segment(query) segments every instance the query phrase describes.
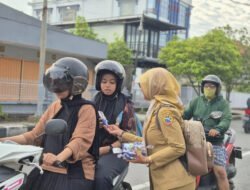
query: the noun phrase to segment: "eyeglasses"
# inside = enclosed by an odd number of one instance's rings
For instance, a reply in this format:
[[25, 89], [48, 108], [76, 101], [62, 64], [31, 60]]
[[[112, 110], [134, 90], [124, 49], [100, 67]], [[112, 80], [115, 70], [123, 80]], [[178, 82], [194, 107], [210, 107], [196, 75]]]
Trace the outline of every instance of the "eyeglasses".
[[213, 89], [216, 88], [216, 85], [210, 83], [206, 83], [205, 85], [204, 83], [204, 88], [209, 88]]

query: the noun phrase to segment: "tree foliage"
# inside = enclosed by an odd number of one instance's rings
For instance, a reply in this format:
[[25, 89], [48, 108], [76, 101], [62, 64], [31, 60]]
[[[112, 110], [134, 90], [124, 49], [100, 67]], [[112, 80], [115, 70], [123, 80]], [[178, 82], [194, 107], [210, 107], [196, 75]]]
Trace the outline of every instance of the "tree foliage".
[[236, 86], [237, 90], [238, 90], [242, 92], [246, 92], [250, 93], [250, 84], [249, 86], [250, 80], [250, 46], [246, 46], [248, 47], [244, 47], [242, 58], [243, 58], [243, 72], [241, 76], [238, 81], [237, 88]]
[[114, 60], [120, 62], [124, 67], [126, 71], [126, 76], [125, 85], [129, 92], [131, 91], [131, 87], [133, 78], [132, 74], [134, 69], [132, 63], [133, 63], [132, 56], [132, 50], [127, 47], [127, 45], [123, 39], [116, 37], [114, 42], [109, 44], [108, 47], [108, 59]]
[[159, 54], [160, 61], [166, 64], [169, 70], [178, 75], [186, 76], [195, 89], [198, 94], [198, 90], [195, 87], [201, 80], [205, 75], [212, 74], [218, 75], [223, 81], [225, 85], [228, 99], [237, 78], [240, 76], [242, 68], [242, 63], [240, 53], [238, 49], [233, 40], [227, 37], [224, 31], [218, 29], [214, 29], [205, 35], [201, 37], [197, 37], [189, 39], [183, 41], [176, 39], [168, 43], [166, 47], [162, 48]]
[[74, 34], [74, 35], [83, 37], [89, 39], [98, 40], [97, 36], [96, 32], [95, 34], [91, 27], [90, 28], [84, 17], [82, 17], [78, 16], [76, 19], [75, 28], [70, 32]]
[[115, 60], [119, 62], [123, 65], [133, 64], [132, 57], [132, 50], [127, 47], [127, 45], [123, 39], [116, 37], [114, 42], [109, 44], [108, 47], [108, 59]]
[[250, 79], [250, 73], [249, 75], [250, 67], [250, 36], [247, 29], [245, 28], [238, 29], [234, 29], [230, 26], [229, 25], [219, 28], [224, 31], [228, 37], [234, 41], [240, 52], [242, 58], [243, 64], [243, 68], [242, 73], [238, 79], [236, 89], [243, 92], [250, 92], [250, 85], [249, 87]]

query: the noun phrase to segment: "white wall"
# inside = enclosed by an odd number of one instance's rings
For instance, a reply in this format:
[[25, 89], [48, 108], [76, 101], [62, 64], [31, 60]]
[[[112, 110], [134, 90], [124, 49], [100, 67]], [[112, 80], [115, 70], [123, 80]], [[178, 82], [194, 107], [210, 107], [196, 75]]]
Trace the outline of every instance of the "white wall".
[[[233, 108], [245, 108], [247, 107], [247, 103], [246, 103], [248, 98], [250, 98], [250, 94], [246, 93], [236, 92], [231, 92], [230, 97], [230, 107]], [[225, 97], [225, 92], [222, 92], [224, 97]]]
[[88, 21], [88, 19], [105, 18], [109, 18], [113, 16], [113, 8], [114, 10], [113, 4], [117, 3], [112, 1], [114, 0], [85, 0], [87, 1], [83, 1], [83, 8], [82, 6], [83, 11], [83, 15]]
[[98, 36], [98, 37], [102, 39], [102, 38], [106, 39], [109, 43], [114, 41], [116, 36], [118, 37], [122, 37], [123, 39], [124, 31], [124, 25], [122, 24], [117, 24], [115, 25], [108, 25], [98, 26], [94, 26], [92, 27], [96, 34], [97, 32]]
[[146, 11], [147, 5], [147, 0], [138, 0], [137, 10], [137, 14], [142, 14], [145, 9]]
[[[57, 7], [61, 6], [80, 5], [79, 9], [78, 16], [83, 16], [87, 19], [85, 20], [101, 19], [115, 17], [119, 17], [120, 15], [120, 8], [118, 5], [118, 1], [116, 0], [73, 0], [69, 1], [65, 0], [66, 1], [61, 1], [57, 2], [51, 1], [48, 2], [48, 8], [53, 8], [52, 18], [50, 20], [52, 25], [53, 24], [58, 24], [60, 19]], [[135, 8], [135, 15], [141, 15], [144, 9], [145, 10], [146, 8], [147, 0], [138, 0], [138, 4]], [[40, 4], [33, 4], [33, 8], [36, 9], [41, 9], [42, 7], [42, 3], [38, 3]], [[35, 12], [33, 10], [33, 16], [35, 16]]]

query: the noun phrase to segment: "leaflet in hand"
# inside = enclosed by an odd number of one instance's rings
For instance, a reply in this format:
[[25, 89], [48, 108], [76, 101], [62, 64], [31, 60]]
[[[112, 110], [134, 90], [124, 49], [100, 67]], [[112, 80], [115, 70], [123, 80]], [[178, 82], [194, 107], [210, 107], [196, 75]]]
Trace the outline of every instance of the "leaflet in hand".
[[107, 127], [108, 125], [108, 119], [107, 121], [106, 117], [102, 111], [98, 111], [99, 117], [101, 118], [103, 125]]
[[118, 157], [120, 157], [127, 160], [131, 160], [135, 159], [137, 154], [139, 153], [143, 155], [144, 156], [148, 155], [147, 154], [147, 152], [144, 142], [135, 142], [131, 143], [122, 143], [122, 150], [120, 154], [118, 154]]

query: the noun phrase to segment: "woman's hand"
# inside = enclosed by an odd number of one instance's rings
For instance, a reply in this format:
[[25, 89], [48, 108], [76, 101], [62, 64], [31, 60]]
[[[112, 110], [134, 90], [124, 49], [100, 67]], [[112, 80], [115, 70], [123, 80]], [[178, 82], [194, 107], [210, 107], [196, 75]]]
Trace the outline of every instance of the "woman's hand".
[[103, 128], [104, 126], [103, 122], [101, 118], [98, 119], [99, 124], [99, 128]]
[[44, 164], [48, 166], [52, 166], [54, 162], [58, 160], [56, 155], [55, 155], [51, 153], [44, 153], [43, 156], [43, 164]]
[[136, 154], [136, 155], [135, 159], [131, 160], [127, 160], [130, 162], [135, 163], [146, 164], [150, 164], [151, 162], [151, 158], [146, 156], [144, 156], [140, 153], [142, 152], [137, 151]]
[[111, 147], [116, 148], [120, 148], [121, 146], [121, 145], [120, 141], [115, 141], [115, 142], [110, 145], [112, 146], [104, 146], [99, 148], [99, 154], [102, 155], [110, 153], [112, 151], [111, 148]]
[[219, 135], [219, 131], [218, 131], [215, 129], [211, 129], [209, 132], [208, 136], [210, 136], [214, 137], [218, 135]]
[[121, 136], [124, 131], [121, 129], [116, 125], [109, 125], [104, 128], [111, 134], [115, 136]]
[[99, 154], [102, 155], [108, 154], [110, 151], [110, 147], [108, 146], [103, 146], [105, 147], [100, 147], [99, 150]]

